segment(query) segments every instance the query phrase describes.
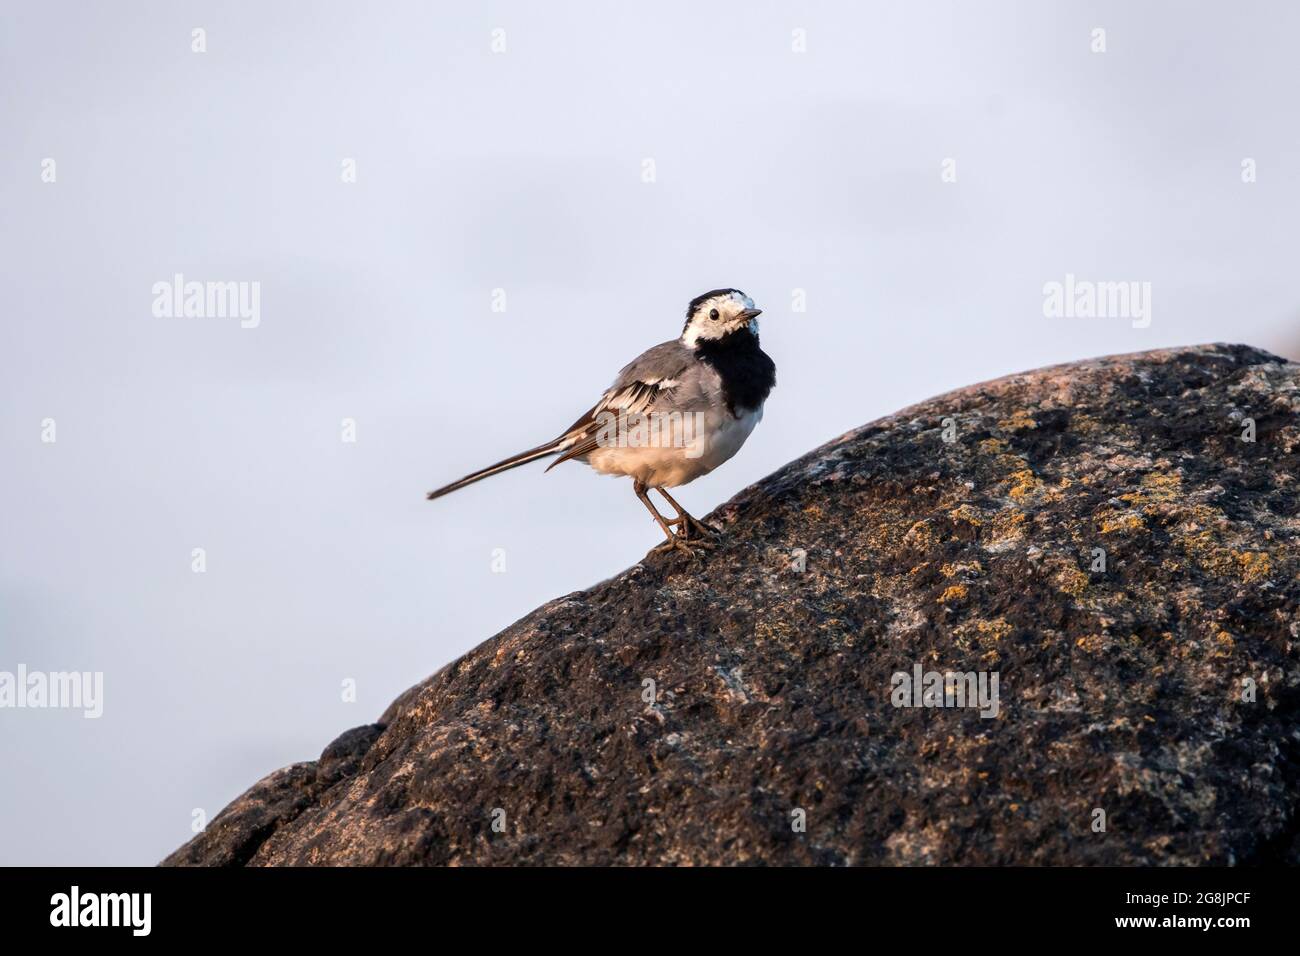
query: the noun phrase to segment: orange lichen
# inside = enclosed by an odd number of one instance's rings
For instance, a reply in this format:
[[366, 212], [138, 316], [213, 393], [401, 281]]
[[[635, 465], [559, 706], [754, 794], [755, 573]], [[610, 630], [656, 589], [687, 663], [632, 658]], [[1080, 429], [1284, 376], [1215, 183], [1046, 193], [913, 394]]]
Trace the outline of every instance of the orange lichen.
[[963, 647], [968, 647], [973, 640], [986, 647], [997, 645], [1001, 640], [1012, 632], [1012, 627], [1003, 617], [992, 619], [984, 619], [972, 621], [963, 624], [953, 632], [959, 639], [958, 644]]
[[1143, 476], [1138, 490], [1121, 495], [1119, 499], [1136, 506], [1141, 506], [1176, 501], [1182, 494], [1182, 476], [1176, 472], [1168, 473], [1151, 473]]
[[1240, 566], [1243, 573], [1243, 580], [1248, 583], [1268, 576], [1271, 571], [1271, 561], [1269, 555], [1265, 552], [1242, 552], [1235, 553], [1236, 559]]
[[1108, 640], [1105, 635], [1087, 635], [1076, 640], [1076, 647], [1089, 654], [1100, 652], [1106, 645]]
[[992, 541], [995, 543], [1022, 538], [1025, 534], [1028, 517], [1025, 512], [1014, 509], [1007, 509], [996, 514], [993, 519], [992, 526]]
[[1089, 583], [1089, 576], [1074, 566], [1065, 566], [1054, 576], [1059, 590], [1067, 594], [1077, 597], [1085, 591]]
[[998, 427], [1010, 431], [1019, 431], [1033, 429], [1037, 429], [1037, 423], [1029, 413], [1025, 409], [1021, 409], [1014, 412], [1012, 416], [1008, 418], [998, 422]]
[[927, 550], [935, 546], [938, 540], [930, 521], [927, 519], [918, 521], [911, 525], [903, 536], [903, 544], [920, 549]]
[[968, 597], [968, 588], [963, 584], [958, 584], [947, 587], [940, 597], [937, 603], [946, 603], [963, 600]]
[[1009, 477], [1013, 484], [1008, 493], [1011, 498], [1019, 500], [1030, 496], [1042, 488], [1042, 483], [1031, 469], [1025, 468], [1014, 473]]
[[1119, 532], [1136, 532], [1144, 529], [1145, 525], [1141, 516], [1133, 512], [1124, 512], [1120, 513], [1111, 511], [1104, 513], [1100, 519], [1100, 529], [1103, 534]]
[[1272, 560], [1268, 552], [1253, 550], [1238, 550], [1224, 545], [1217, 529], [1225, 523], [1225, 516], [1205, 506], [1197, 506], [1188, 510], [1190, 520], [1184, 522], [1174, 533], [1173, 539], [1201, 569], [1217, 576], [1239, 578], [1245, 583], [1252, 583], [1269, 577], [1273, 573]]

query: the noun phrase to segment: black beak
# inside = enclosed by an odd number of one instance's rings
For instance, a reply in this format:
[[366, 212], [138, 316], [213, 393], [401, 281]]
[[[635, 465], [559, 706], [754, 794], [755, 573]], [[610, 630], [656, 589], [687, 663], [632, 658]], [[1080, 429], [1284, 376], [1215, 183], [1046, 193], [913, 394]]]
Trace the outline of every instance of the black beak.
[[762, 314], [762, 309], [748, 309], [740, 312], [737, 317], [740, 320], [744, 322], [748, 322]]

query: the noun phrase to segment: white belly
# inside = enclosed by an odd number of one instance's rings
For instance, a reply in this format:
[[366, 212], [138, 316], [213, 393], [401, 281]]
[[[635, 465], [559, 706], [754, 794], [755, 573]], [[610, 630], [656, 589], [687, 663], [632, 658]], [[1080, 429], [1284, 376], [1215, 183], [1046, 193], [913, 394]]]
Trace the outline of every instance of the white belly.
[[754, 410], [742, 410], [738, 418], [724, 410], [704, 412], [681, 432], [672, 434], [672, 440], [661, 440], [648, 447], [605, 447], [596, 449], [586, 456], [587, 462], [597, 473], [628, 476], [651, 487], [676, 487], [708, 473], [733, 457], [742, 446], [762, 417], [762, 406]]

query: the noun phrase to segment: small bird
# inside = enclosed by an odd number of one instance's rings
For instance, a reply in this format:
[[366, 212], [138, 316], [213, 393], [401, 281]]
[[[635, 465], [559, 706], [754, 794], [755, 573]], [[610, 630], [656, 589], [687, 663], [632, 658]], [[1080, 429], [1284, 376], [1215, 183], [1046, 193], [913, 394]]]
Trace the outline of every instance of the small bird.
[[[427, 494], [430, 501], [497, 473], [552, 455], [559, 455], [546, 471], [567, 460], [583, 461], [600, 474], [632, 477], [636, 493], [668, 539], [652, 551], [679, 550], [692, 554], [691, 547], [711, 548], [718, 531], [688, 514], [666, 491], [707, 474], [735, 455], [762, 417], [764, 403], [775, 383], [775, 364], [760, 348], [757, 317], [762, 313], [748, 296], [734, 288], [712, 290], [690, 300], [681, 337], [650, 348], [625, 367], [597, 403], [557, 438], [482, 469]], [[669, 520], [659, 513], [647, 492], [656, 489], [677, 515]]]

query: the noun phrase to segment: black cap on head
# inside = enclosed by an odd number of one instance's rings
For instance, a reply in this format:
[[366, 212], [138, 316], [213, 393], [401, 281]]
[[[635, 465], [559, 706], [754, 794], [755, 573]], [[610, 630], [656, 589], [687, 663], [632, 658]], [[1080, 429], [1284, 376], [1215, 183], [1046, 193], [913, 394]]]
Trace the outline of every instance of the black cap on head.
[[705, 302], [714, 297], [733, 293], [737, 294], [744, 295], [740, 290], [732, 288], [723, 288], [709, 291], [698, 296], [691, 300], [686, 311], [686, 319], [689, 321], [699, 307]]

